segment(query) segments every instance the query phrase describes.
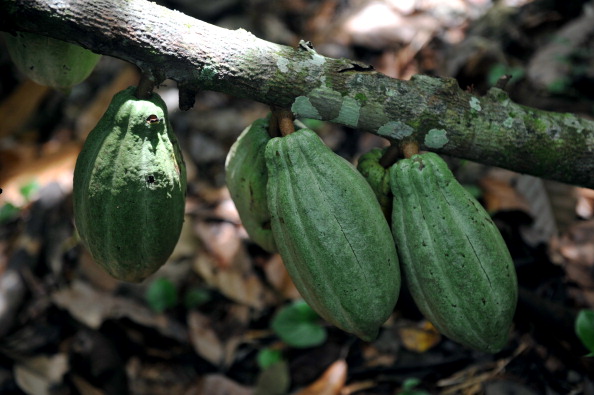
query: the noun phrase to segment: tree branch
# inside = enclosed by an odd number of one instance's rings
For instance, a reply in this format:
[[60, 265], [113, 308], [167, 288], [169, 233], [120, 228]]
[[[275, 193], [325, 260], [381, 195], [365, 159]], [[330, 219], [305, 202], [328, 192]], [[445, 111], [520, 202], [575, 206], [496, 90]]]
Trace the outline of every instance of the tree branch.
[[334, 122], [382, 136], [395, 141], [405, 138], [418, 140], [421, 148], [537, 176], [594, 188], [594, 122], [568, 114], [552, 113], [525, 107], [512, 102], [504, 91], [494, 87], [484, 97], [476, 97], [460, 89], [454, 79], [416, 76], [409, 81], [393, 79], [375, 71], [369, 66], [347, 59], [333, 59], [319, 55], [309, 43], [302, 42], [297, 48], [278, 45], [259, 39], [243, 29], [232, 31], [214, 26], [145, 0], [97, 0], [91, 1], [37, 0], [0, 0], [0, 26], [5, 30], [19, 30], [35, 32], [80, 45], [96, 52], [129, 61], [159, 81], [169, 77], [177, 82], [180, 89], [180, 108], [190, 109], [197, 89], [213, 90], [292, 110], [298, 116]]

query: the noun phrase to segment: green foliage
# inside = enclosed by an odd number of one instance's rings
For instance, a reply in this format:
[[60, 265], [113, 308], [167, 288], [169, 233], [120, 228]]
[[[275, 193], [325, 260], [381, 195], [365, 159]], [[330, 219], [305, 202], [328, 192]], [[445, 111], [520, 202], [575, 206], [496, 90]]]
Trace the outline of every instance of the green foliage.
[[27, 202], [31, 201], [32, 198], [35, 193], [40, 189], [40, 185], [39, 184], [36, 180], [33, 180], [28, 183], [23, 185], [20, 189], [20, 192]]
[[20, 208], [16, 206], [11, 203], [7, 203], [0, 207], [0, 224], [5, 223], [13, 219], [19, 214], [20, 210]]
[[283, 360], [282, 352], [280, 350], [268, 348], [263, 348], [265, 349], [261, 349], [257, 355], [257, 362], [260, 369], [264, 370], [274, 364], [279, 362]]
[[402, 390], [398, 392], [398, 395], [429, 395], [429, 393], [423, 390], [416, 389], [416, 388], [421, 382], [421, 380], [417, 378], [409, 378], [404, 381], [404, 382], [402, 386]]
[[487, 76], [487, 81], [490, 86], [494, 86], [501, 77], [505, 75], [511, 75], [511, 79], [510, 82], [513, 83], [518, 81], [524, 76], [525, 72], [523, 68], [510, 66], [500, 63], [499, 63], [492, 66]]
[[590, 357], [594, 356], [594, 310], [587, 310], [585, 309], [580, 311], [577, 317], [575, 324], [575, 332], [582, 342], [590, 352], [587, 356]]
[[156, 312], [161, 313], [170, 308], [174, 307], [178, 301], [178, 291], [174, 284], [169, 280], [165, 278], [158, 278], [151, 283], [146, 292], [145, 296], [150, 308]]
[[[21, 208], [11, 203], [6, 203], [0, 207], [0, 224], [5, 223], [17, 217], [20, 212]], [[35, 193], [39, 190], [40, 186], [36, 180], [32, 180], [21, 187], [19, 191], [24, 199], [25, 203], [30, 203]], [[1, 188], [0, 191], [1, 194]]]
[[211, 299], [211, 295], [209, 291], [203, 288], [195, 287], [188, 290], [184, 295], [184, 304], [187, 309], [191, 309], [196, 308], [210, 301]]
[[304, 124], [306, 128], [316, 131], [320, 129], [324, 126], [324, 121], [316, 120], [318, 119], [304, 118], [299, 118], [300, 121]]
[[286, 343], [290, 346], [298, 348], [304, 348], [316, 346], [322, 344], [326, 340], [327, 334], [326, 329], [320, 325], [318, 316], [312, 308], [304, 301], [296, 301], [280, 310], [273, 319], [271, 323], [272, 330]]

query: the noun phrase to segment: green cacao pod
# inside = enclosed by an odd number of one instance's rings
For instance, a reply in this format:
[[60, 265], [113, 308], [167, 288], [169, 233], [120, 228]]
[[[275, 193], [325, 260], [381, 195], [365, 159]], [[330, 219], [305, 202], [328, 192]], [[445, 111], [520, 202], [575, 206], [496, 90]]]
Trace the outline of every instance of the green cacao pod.
[[514, 265], [504, 240], [487, 212], [456, 180], [445, 162], [435, 153], [424, 153], [398, 162], [390, 168], [392, 191], [394, 195], [392, 228], [398, 251], [405, 281], [416, 304], [428, 320], [432, 322], [439, 331], [453, 340], [472, 348], [491, 353], [499, 351], [506, 343], [517, 301], [517, 283]]
[[302, 129], [284, 137], [271, 139], [266, 147], [265, 153], [268, 175], [267, 189], [272, 228], [278, 249], [290, 276], [304, 299], [318, 314], [332, 324], [367, 341], [375, 338], [381, 326], [393, 311], [400, 289], [400, 269], [390, 229], [371, 188], [355, 167], [329, 149], [314, 132], [308, 129]]
[[82, 240], [96, 262], [115, 278], [131, 282], [139, 282], [154, 272], [168, 259], [178, 240], [184, 219], [186, 180], [185, 165], [174, 134], [169, 123], [165, 104], [155, 92], [148, 100], [140, 100], [135, 97], [135, 87], [130, 87], [114, 96], [106, 112], [88, 136], [76, 164], [74, 174], [73, 203], [75, 224]]
[[392, 204], [393, 199], [390, 187], [390, 181], [389, 168], [385, 168], [379, 163], [386, 149], [375, 148], [360, 157], [357, 165], [357, 169], [364, 177], [370, 185], [375, 194], [378, 201], [386, 218], [391, 218]]
[[243, 225], [252, 240], [266, 250], [270, 252], [276, 252], [276, 247], [270, 224], [270, 215], [267, 203], [266, 186], [268, 177], [264, 153], [266, 145], [270, 139], [267, 129], [268, 125], [268, 119], [259, 119], [243, 131], [231, 148], [227, 156], [225, 165], [226, 175], [226, 183], [239, 214]]
[[63, 90], [67, 89], [81, 82], [88, 77], [99, 60], [101, 56], [79, 46], [48, 37], [26, 32], [16, 32], [15, 34], [3, 33], [8, 51], [12, 60], [18, 68], [22, 72], [38, 84], [44, 85]]

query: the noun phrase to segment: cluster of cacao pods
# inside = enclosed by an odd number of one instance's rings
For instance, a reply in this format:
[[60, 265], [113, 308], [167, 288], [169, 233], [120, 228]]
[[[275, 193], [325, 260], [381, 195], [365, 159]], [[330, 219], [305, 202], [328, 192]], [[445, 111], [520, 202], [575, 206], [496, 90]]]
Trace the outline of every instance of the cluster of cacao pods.
[[422, 314], [442, 333], [451, 339], [471, 348], [491, 353], [499, 351], [506, 344], [516, 306], [518, 291], [514, 265], [504, 240], [490, 216], [475, 198], [457, 181], [443, 159], [435, 153], [417, 154], [397, 162], [387, 169], [379, 164], [383, 151], [377, 149], [361, 157], [358, 167], [366, 176], [378, 195], [386, 197], [386, 182], [392, 202], [391, 213], [391, 227], [400, 260], [403, 278], [412, 297]]
[[506, 344], [517, 300], [517, 284], [514, 265], [503, 239], [488, 213], [457, 181], [443, 160], [434, 153], [416, 154], [385, 169], [380, 163], [383, 151], [376, 149], [361, 157], [357, 168], [330, 150], [312, 130], [302, 129], [283, 137], [268, 136], [268, 119], [260, 119], [245, 129], [231, 149], [226, 161], [226, 182], [246, 230], [254, 241], [270, 252], [279, 252], [290, 276], [306, 302], [322, 317], [332, 324], [365, 340], [373, 340], [395, 306], [400, 289], [400, 269], [413, 298], [422, 313], [441, 333], [466, 346], [486, 352], [496, 352]]
[[304, 128], [286, 136], [271, 138], [268, 134], [268, 120], [262, 119], [255, 122], [242, 133], [229, 152], [226, 163], [226, 181], [243, 223], [250, 236], [265, 249], [279, 252], [290, 276], [306, 302], [322, 317], [332, 324], [365, 340], [372, 340], [394, 309], [400, 291], [400, 268], [389, 226], [370, 186], [354, 166], [328, 148], [312, 130]]

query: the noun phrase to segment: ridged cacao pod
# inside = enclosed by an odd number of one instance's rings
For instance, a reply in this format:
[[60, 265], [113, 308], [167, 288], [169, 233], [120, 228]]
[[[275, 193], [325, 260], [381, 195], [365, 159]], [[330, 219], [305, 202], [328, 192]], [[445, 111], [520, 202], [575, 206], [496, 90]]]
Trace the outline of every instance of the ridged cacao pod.
[[302, 129], [284, 137], [271, 139], [266, 147], [265, 154], [268, 171], [267, 189], [272, 228], [278, 249], [290, 276], [304, 299], [319, 315], [342, 330], [352, 333], [367, 341], [376, 337], [380, 327], [393, 311], [400, 289], [400, 269], [390, 229], [372, 190], [360, 173], [347, 161], [330, 150], [312, 130]]
[[364, 177], [370, 185], [375, 194], [378, 201], [386, 218], [391, 218], [392, 204], [393, 199], [390, 187], [390, 181], [389, 168], [385, 168], [379, 163], [386, 149], [374, 148], [372, 150], [364, 154], [360, 157], [357, 165], [357, 169]]
[[268, 125], [268, 119], [259, 119], [243, 131], [231, 148], [227, 156], [225, 165], [226, 175], [226, 183], [233, 201], [237, 209], [243, 225], [252, 240], [266, 250], [270, 252], [276, 252], [276, 247], [270, 224], [270, 215], [267, 202], [266, 187], [268, 177], [264, 153], [266, 145], [270, 139], [267, 129]]
[[506, 344], [517, 301], [517, 283], [514, 265], [502, 236], [486, 211], [456, 180], [445, 162], [435, 153], [424, 153], [398, 162], [390, 168], [392, 192], [394, 196], [392, 228], [398, 251], [405, 281], [415, 302], [422, 313], [439, 331], [453, 340], [471, 348], [492, 353], [499, 351]]
[[63, 90], [70, 88], [86, 79], [93, 70], [101, 56], [79, 46], [48, 37], [26, 32], [17, 32], [13, 34], [5, 33], [3, 35], [11, 58], [19, 70], [36, 83]]
[[186, 183], [186, 170], [180, 150], [168, 119], [166, 105], [155, 92], [148, 100], [140, 100], [135, 97], [135, 87], [130, 87], [114, 96], [106, 112], [88, 136], [78, 157], [74, 173], [73, 203], [75, 224], [81, 239], [96, 262], [115, 278], [131, 282], [139, 282], [154, 272], [168, 259], [178, 240], [184, 219]]

